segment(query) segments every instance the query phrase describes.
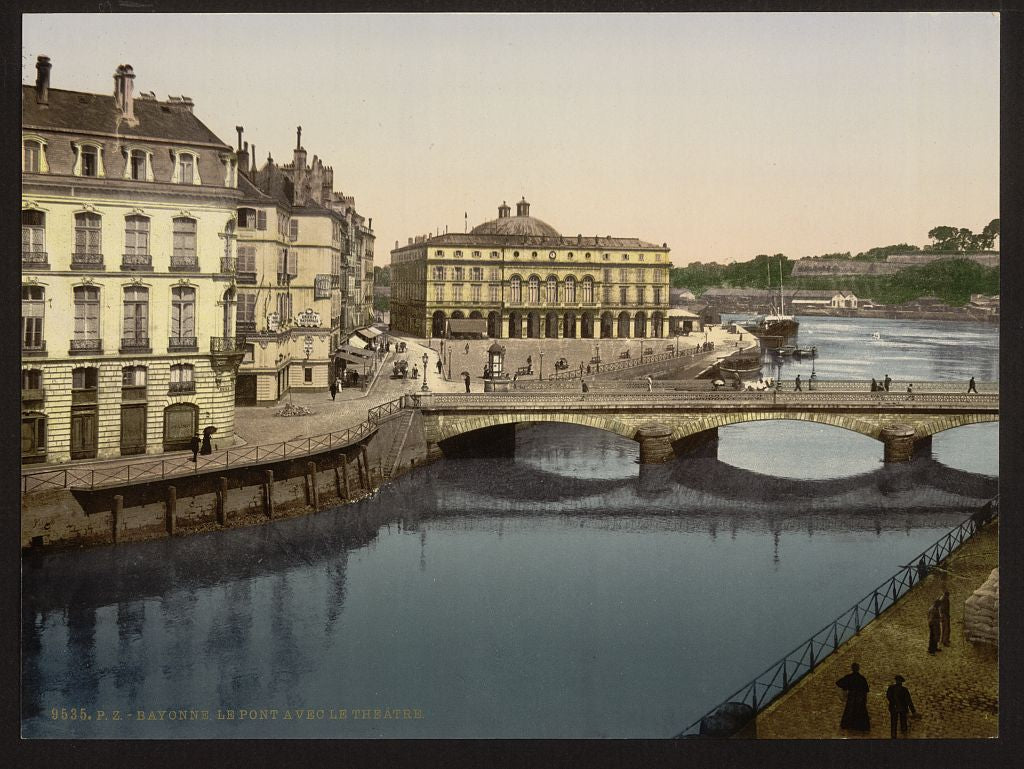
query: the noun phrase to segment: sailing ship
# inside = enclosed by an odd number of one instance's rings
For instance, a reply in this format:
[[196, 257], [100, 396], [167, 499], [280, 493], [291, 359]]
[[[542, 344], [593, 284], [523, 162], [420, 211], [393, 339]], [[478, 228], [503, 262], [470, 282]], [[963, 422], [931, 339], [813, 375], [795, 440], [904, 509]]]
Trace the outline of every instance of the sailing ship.
[[768, 313], [757, 316], [742, 324], [745, 329], [759, 337], [771, 337], [783, 339], [792, 337], [797, 333], [799, 324], [793, 315], [785, 314], [782, 274], [782, 263], [780, 258], [779, 265], [780, 278], [779, 293], [779, 304], [777, 308], [774, 303], [774, 297], [771, 293], [771, 277], [770, 262], [766, 261], [766, 266], [768, 270], [768, 281], [771, 304]]

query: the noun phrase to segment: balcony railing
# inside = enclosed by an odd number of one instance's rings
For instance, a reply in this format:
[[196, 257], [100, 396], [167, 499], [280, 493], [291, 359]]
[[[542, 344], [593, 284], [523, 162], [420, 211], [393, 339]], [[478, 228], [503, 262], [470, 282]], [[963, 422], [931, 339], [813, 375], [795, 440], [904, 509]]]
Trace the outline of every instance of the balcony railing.
[[152, 254], [131, 253], [133, 254], [123, 254], [122, 257], [121, 269], [125, 271], [153, 271]]
[[172, 255], [170, 263], [170, 271], [198, 271], [199, 268], [197, 256], [193, 255], [188, 256], [176, 255]]
[[121, 338], [120, 352], [124, 353], [146, 353], [151, 352], [150, 342], [149, 338], [140, 338], [135, 337], [131, 338]]
[[177, 337], [171, 336], [168, 341], [168, 351], [198, 351], [198, 344], [197, 337], [192, 336], [186, 337]]
[[30, 401], [41, 401], [45, 399], [45, 390], [42, 388], [23, 388], [21, 392], [21, 398], [23, 402]]
[[169, 383], [169, 394], [175, 395], [196, 393], [195, 382], [194, 381], [173, 381]]
[[89, 270], [100, 270], [104, 269], [104, 261], [103, 254], [97, 253], [73, 252], [71, 267], [72, 269]]
[[48, 257], [47, 251], [22, 251], [22, 260], [23, 266], [35, 269], [45, 268], [49, 270]]
[[27, 345], [23, 340], [22, 345], [22, 356], [39, 356], [46, 355], [46, 342], [44, 340], [39, 343], [34, 345]]
[[103, 349], [102, 339], [76, 339], [71, 341], [70, 350], [70, 354], [91, 354], [102, 353]]
[[212, 354], [229, 354], [238, 353], [244, 351], [245, 340], [245, 336], [236, 336], [232, 337], [211, 337], [210, 342], [210, 349]]
[[236, 282], [241, 285], [257, 285], [257, 275], [255, 271], [238, 271], [236, 274]]
[[220, 257], [220, 273], [226, 275], [232, 275], [236, 274], [237, 268], [237, 259], [232, 257]]

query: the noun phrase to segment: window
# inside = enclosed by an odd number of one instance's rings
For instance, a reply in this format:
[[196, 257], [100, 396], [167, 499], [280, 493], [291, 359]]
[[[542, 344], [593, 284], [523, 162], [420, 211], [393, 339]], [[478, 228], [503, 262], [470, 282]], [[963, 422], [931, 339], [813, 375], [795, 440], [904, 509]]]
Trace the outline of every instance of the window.
[[489, 255], [491, 259], [495, 259], [499, 257], [499, 253], [496, 251], [491, 251]]
[[499, 269], [495, 267], [490, 269], [489, 274], [489, 280], [494, 281], [499, 281], [500, 277]]
[[477, 303], [481, 302], [481, 285], [475, 284], [471, 286], [471, 293], [470, 297], [472, 302]]
[[603, 285], [603, 302], [606, 304], [610, 304], [612, 300], [612, 287], [609, 285]]
[[189, 393], [195, 391], [194, 373], [194, 367], [190, 364], [175, 364], [170, 367], [170, 382], [169, 393], [174, 394]]
[[558, 284], [556, 276], [549, 276], [546, 285], [546, 302], [553, 304], [558, 302]]
[[172, 266], [197, 266], [197, 254], [196, 243], [197, 225], [196, 220], [185, 217], [176, 217], [173, 221], [173, 241]]
[[433, 269], [433, 280], [445, 280], [445, 266], [435, 266]]
[[73, 255], [75, 261], [94, 264], [102, 263], [101, 218], [98, 214], [90, 212], [75, 213], [75, 249]]
[[472, 255], [474, 258], [478, 258], [481, 257], [481, 252], [479, 251], [474, 251], [473, 250]]
[[150, 251], [150, 221], [147, 217], [139, 215], [130, 215], [125, 218], [125, 246], [124, 255], [126, 259], [126, 264], [133, 264], [127, 258], [132, 257], [149, 259]]
[[171, 322], [170, 333], [172, 340], [182, 345], [195, 345], [195, 307], [196, 293], [194, 288], [185, 286], [174, 286], [172, 290]]
[[238, 227], [250, 229], [257, 227], [257, 219], [256, 210], [251, 208], [241, 208], [237, 210], [238, 218]]
[[237, 249], [237, 271], [240, 273], [256, 273], [256, 250], [254, 246], [243, 246], [239, 245]]
[[514, 257], [519, 257], [520, 253], [519, 251], [514, 251], [513, 254]]
[[146, 387], [147, 370], [145, 366], [129, 366], [122, 369], [122, 388], [137, 387]]
[[609, 268], [603, 268], [603, 281], [607, 284], [612, 282], [612, 270]]
[[303, 381], [308, 384], [313, 382], [313, 369], [310, 367], [303, 367]]
[[237, 295], [236, 316], [236, 334], [238, 330], [246, 331], [255, 331], [256, 327], [256, 294], [246, 293], [241, 292]]
[[457, 250], [454, 252], [454, 256], [457, 257], [461, 257], [463, 256], [463, 252], [461, 250]]
[[460, 281], [464, 279], [464, 269], [460, 266], [456, 266], [453, 271], [454, 272], [453, 279], [457, 281]]
[[620, 283], [627, 283], [630, 279], [629, 270], [625, 268], [620, 268]]
[[576, 303], [576, 284], [574, 276], [567, 276], [564, 281], [564, 300], [569, 303]]
[[286, 292], [277, 294], [277, 311], [279, 314], [282, 323], [290, 322], [292, 315], [292, 298], [290, 294]]
[[637, 269], [638, 278], [638, 282], [643, 283], [647, 282], [647, 271], [644, 269]]
[[585, 303], [594, 303], [594, 295], [593, 291], [594, 285], [593, 279], [589, 276], [586, 276], [582, 281], [582, 301]]
[[299, 222], [293, 219], [288, 222], [288, 236], [289, 240], [294, 242], [298, 240]]
[[45, 306], [45, 291], [43, 287], [37, 286], [22, 286], [22, 350], [30, 350], [41, 351], [45, 349], [43, 337], [43, 326]]
[[637, 285], [636, 290], [637, 304], [640, 305], [644, 304], [645, 298], [645, 286], [641, 285]]
[[586, 260], [590, 260], [591, 258], [591, 254], [592, 253], [589, 252], [585, 253], [585, 258]]
[[629, 254], [624, 253], [622, 256], [623, 261], [628, 261], [629, 259]]
[[127, 168], [129, 172], [129, 177], [133, 180], [147, 180], [149, 177], [147, 166], [148, 154], [142, 150], [134, 149], [129, 152]]
[[263, 210], [257, 210], [257, 229], [262, 230], [267, 230], [267, 213]]
[[99, 153], [97, 147], [90, 145], [81, 146], [80, 153], [80, 175], [87, 177], [95, 177], [99, 175]]
[[148, 288], [133, 286], [124, 289], [124, 320], [122, 342], [122, 348], [148, 347]]
[[533, 251], [531, 254], [531, 258], [537, 259], [536, 258], [538, 257], [538, 253], [537, 251]]
[[471, 276], [470, 280], [476, 280], [478, 281], [483, 280], [483, 267], [474, 267], [470, 269]]
[[22, 369], [22, 390], [37, 390], [42, 389], [42, 369]]
[[644, 253], [643, 255], [642, 253], [637, 256], [638, 261], [643, 262], [644, 260]]
[[627, 296], [628, 288], [625, 286], [620, 286], [619, 293], [619, 303], [623, 305], [627, 304]]
[[657, 304], [661, 304], [661, 287], [656, 285], [653, 289], [653, 303], [657, 305]]
[[610, 256], [608, 253], [604, 253], [603, 255], [602, 253], [602, 259], [606, 261], [609, 260]]
[[556, 252], [554, 251], [550, 251], [548, 257], [549, 255], [549, 259], [554, 260], [556, 257]]
[[297, 267], [297, 252], [286, 249], [279, 249], [277, 271], [277, 281], [278, 285], [286, 285], [297, 276], [298, 272]]
[[462, 302], [462, 285], [457, 284], [453, 286], [453, 302]]
[[435, 290], [434, 295], [435, 302], [439, 302], [439, 303], [444, 301], [444, 287], [441, 283], [435, 286]]
[[98, 369], [94, 367], [88, 367], [86, 368], [77, 368], [72, 371], [72, 390], [96, 390], [98, 387]]
[[78, 341], [94, 341], [99, 340], [99, 315], [100, 311], [99, 290], [96, 286], [75, 286], [74, 291], [74, 307], [75, 311], [74, 322], [74, 339]]
[[489, 285], [489, 301], [493, 303], [499, 301], [499, 285]]
[[513, 276], [510, 280], [510, 302], [518, 304], [522, 302], [521, 285], [521, 278], [518, 276]]
[[21, 215], [22, 221], [22, 258], [23, 262], [46, 263], [45, 236], [45, 215], [42, 211], [23, 210]]
[[43, 164], [43, 144], [37, 140], [23, 140], [23, 172], [28, 173], [40, 173], [44, 171]]
[[195, 160], [193, 155], [182, 153], [178, 157], [178, 182], [185, 184], [193, 184], [195, 180]]
[[530, 276], [528, 284], [528, 303], [539, 303], [539, 278], [536, 276]]

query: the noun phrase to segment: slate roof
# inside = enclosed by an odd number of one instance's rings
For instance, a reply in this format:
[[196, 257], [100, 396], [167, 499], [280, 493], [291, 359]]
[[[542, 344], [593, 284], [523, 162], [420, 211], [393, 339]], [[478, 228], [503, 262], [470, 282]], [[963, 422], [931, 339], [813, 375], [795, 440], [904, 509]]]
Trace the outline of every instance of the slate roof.
[[38, 105], [34, 85], [22, 85], [22, 126], [46, 129], [61, 129], [86, 134], [91, 133], [118, 134], [125, 139], [167, 140], [185, 144], [195, 143], [216, 144], [230, 152], [230, 148], [185, 107], [170, 105], [165, 102], [134, 98], [134, 113], [139, 122], [137, 126], [118, 125], [117, 118], [120, 113], [113, 96], [49, 88], [48, 105]]
[[563, 236], [455, 233], [444, 233], [410, 245], [400, 246], [396, 251], [424, 246], [429, 246], [502, 247], [573, 248], [597, 252], [624, 249], [670, 250], [665, 246], [659, 245], [643, 241], [637, 238], [590, 237], [584, 236], [580, 238]]

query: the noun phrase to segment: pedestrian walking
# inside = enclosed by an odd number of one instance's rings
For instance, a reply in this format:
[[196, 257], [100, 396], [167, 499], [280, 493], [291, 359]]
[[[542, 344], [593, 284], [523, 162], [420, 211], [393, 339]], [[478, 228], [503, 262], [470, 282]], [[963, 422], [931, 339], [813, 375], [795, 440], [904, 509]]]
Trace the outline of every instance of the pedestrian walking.
[[196, 464], [198, 454], [200, 450], [201, 442], [197, 431], [190, 440], [189, 447], [193, 454], [192, 461]]
[[590, 375], [592, 370], [590, 365], [589, 363], [586, 367], [586, 374], [589, 375]]
[[941, 599], [937, 598], [928, 610], [927, 618], [929, 631], [928, 648], [928, 654], [934, 654], [941, 650], [938, 646], [941, 630], [941, 620], [940, 607]]
[[840, 724], [841, 728], [865, 732], [870, 731], [870, 718], [867, 708], [867, 697], [869, 690], [869, 686], [865, 677], [859, 673], [859, 664], [855, 662], [851, 664], [851, 672], [836, 682], [837, 686], [847, 692], [845, 705]]
[[969, 381], [967, 393], [973, 393], [977, 394], [978, 392], [976, 387], [975, 378], [972, 376]]
[[200, 451], [201, 455], [210, 455], [213, 451], [211, 438], [212, 433], [216, 431], [215, 427], [210, 426], [204, 428]]
[[465, 346], [465, 354], [468, 355], [470, 350], [470, 344], [467, 342]]
[[871, 380], [870, 391], [873, 392], [877, 392], [879, 388], [876, 380], [873, 376]]
[[929, 571], [928, 567], [925, 560], [925, 557], [922, 555], [917, 564], [916, 567], [918, 579], [920, 581], [924, 579], [927, 575]]
[[940, 644], [945, 647], [950, 647], [951, 624], [950, 609], [950, 597], [948, 589], [945, 589], [940, 599], [939, 607], [940, 613]]
[[899, 723], [901, 733], [906, 736], [908, 729], [908, 712], [917, 715], [909, 690], [903, 686], [905, 679], [902, 675], [895, 675], [893, 684], [888, 687], [886, 691], [891, 727], [891, 738], [897, 739], [897, 723]]
[[468, 372], [466, 372], [462, 375], [464, 376], [465, 390], [466, 393], [470, 393], [470, 376]]
[[795, 391], [802, 391], [801, 380], [801, 378], [799, 374], [795, 377]]
[[909, 383], [906, 391], [907, 393], [910, 397], [910, 399], [913, 399], [913, 383]]
[[439, 376], [441, 375], [443, 365], [441, 360], [439, 356], [436, 365], [436, 369]]
[[332, 380], [332, 381], [329, 387], [329, 390], [332, 401], [334, 401], [336, 397], [338, 390], [337, 380]]
[[883, 381], [883, 387], [886, 392], [890, 391], [890, 386], [892, 381], [891, 377], [887, 374], [886, 374]]
[[647, 383], [648, 389], [649, 392], [653, 392], [653, 380], [651, 376], [647, 375], [645, 378]]
[[585, 380], [581, 380], [582, 391], [583, 395], [589, 392], [589, 387], [586, 381]]
[[527, 363], [527, 367], [528, 373], [533, 371], [532, 370], [532, 355], [528, 355], [526, 363]]

